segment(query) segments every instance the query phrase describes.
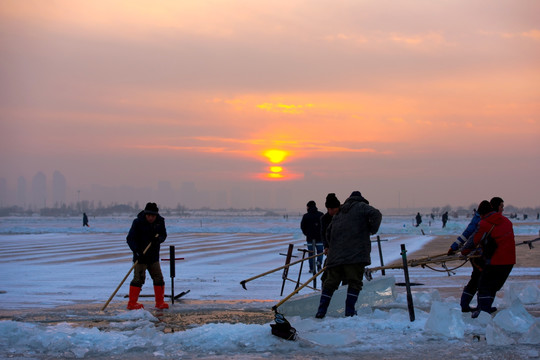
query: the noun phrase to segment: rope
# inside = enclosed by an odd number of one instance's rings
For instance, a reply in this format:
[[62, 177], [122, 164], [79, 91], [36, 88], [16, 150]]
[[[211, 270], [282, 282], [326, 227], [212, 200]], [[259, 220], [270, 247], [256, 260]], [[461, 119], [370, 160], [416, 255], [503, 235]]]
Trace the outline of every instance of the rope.
[[446, 266], [444, 262], [443, 265], [444, 263], [443, 267], [445, 267], [445, 270], [442, 270], [436, 269], [426, 264], [424, 266], [434, 271], [439, 272], [452, 272], [457, 269], [465, 265], [469, 260], [467, 258], [462, 264], [451, 269], [446, 268]]

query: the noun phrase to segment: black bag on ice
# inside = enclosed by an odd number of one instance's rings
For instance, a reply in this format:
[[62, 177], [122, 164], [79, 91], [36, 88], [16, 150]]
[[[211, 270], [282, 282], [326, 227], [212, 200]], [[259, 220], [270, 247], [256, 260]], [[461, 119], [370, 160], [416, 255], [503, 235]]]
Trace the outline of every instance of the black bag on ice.
[[297, 334], [296, 329], [290, 325], [290, 323], [286, 320], [282, 314], [276, 312], [275, 316], [275, 320], [276, 324], [270, 324], [271, 328], [271, 333], [274, 335], [287, 340], [296, 340]]

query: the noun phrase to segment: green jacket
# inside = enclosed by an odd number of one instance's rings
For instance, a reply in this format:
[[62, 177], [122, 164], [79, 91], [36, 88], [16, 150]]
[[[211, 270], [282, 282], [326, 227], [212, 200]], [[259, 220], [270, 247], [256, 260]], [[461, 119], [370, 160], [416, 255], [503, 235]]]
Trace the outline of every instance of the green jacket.
[[371, 264], [371, 241], [370, 236], [377, 233], [382, 219], [382, 215], [380, 211], [366, 203], [365, 199], [360, 196], [352, 196], [347, 199], [340, 209], [339, 213], [334, 216], [327, 232], [327, 239], [329, 247], [329, 252], [327, 258], [327, 266], [332, 267], [340, 265], [349, 264], [363, 263], [367, 265]]

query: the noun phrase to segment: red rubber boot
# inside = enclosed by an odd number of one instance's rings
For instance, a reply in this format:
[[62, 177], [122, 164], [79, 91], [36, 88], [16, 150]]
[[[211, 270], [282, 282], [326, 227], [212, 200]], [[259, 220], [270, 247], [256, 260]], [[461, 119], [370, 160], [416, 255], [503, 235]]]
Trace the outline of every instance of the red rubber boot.
[[165, 286], [163, 285], [161, 286], [154, 286], [155, 300], [156, 304], [155, 305], [156, 308], [161, 309], [168, 309], [169, 305], [168, 304], [164, 302], [164, 296]]
[[132, 286], [130, 286], [129, 295], [129, 300], [127, 305], [127, 309], [130, 310], [134, 310], [144, 308], [143, 304], [137, 302], [141, 289], [140, 287]]

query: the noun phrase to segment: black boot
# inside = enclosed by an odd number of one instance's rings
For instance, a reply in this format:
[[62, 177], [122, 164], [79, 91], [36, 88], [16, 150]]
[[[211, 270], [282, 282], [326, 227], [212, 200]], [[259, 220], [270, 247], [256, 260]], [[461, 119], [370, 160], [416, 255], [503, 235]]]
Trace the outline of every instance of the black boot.
[[357, 301], [360, 290], [361, 289], [354, 289], [348, 288], [347, 292], [347, 296], [345, 304], [345, 316], [353, 316], [357, 315], [357, 311], [355, 309], [355, 305]]
[[468, 293], [464, 290], [462, 294], [460, 304], [462, 313], [471, 312], [473, 312], [477, 310], [477, 308], [472, 308], [470, 307], [470, 303], [474, 297], [474, 294], [472, 294]]
[[494, 297], [489, 295], [480, 295], [479, 293], [478, 300], [478, 309], [471, 314], [472, 319], [473, 318], [477, 318], [479, 315], [481, 310], [489, 314], [493, 313], [493, 312], [497, 311], [497, 308], [493, 307], [492, 306], [492, 305], [494, 301]]
[[320, 301], [319, 307], [315, 317], [321, 319], [325, 317], [326, 313], [332, 297], [334, 291], [332, 289], [331, 291], [323, 288], [321, 296]]

